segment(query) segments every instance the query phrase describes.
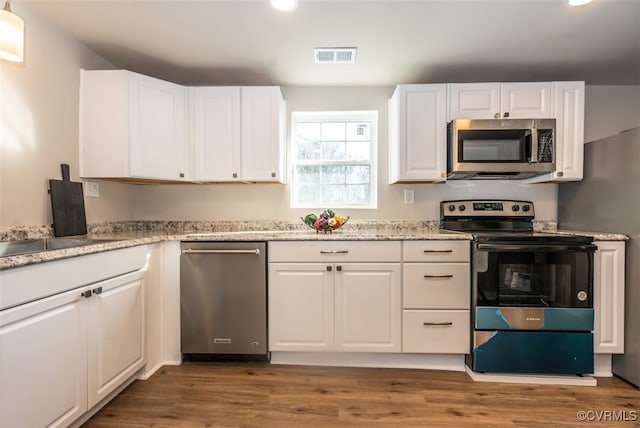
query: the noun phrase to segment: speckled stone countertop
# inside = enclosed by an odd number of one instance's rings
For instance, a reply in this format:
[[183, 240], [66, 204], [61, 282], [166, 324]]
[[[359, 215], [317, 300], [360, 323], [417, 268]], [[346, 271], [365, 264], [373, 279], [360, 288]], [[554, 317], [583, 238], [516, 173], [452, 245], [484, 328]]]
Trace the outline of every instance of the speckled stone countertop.
[[592, 237], [596, 241], [628, 241], [629, 239], [628, 235], [613, 233], [602, 232], [584, 231], [558, 230], [554, 232], [559, 234], [574, 235], [579, 235]]
[[[318, 233], [300, 222], [272, 221], [237, 222], [230, 221], [196, 222], [150, 221], [104, 223], [89, 225], [87, 237], [93, 239], [108, 239], [114, 241], [57, 250], [42, 251], [20, 255], [0, 257], [0, 270], [106, 251], [166, 241], [200, 240], [223, 241], [297, 241], [348, 240], [352, 241], [371, 240], [472, 240], [471, 234], [443, 230], [439, 229], [439, 221], [428, 220], [426, 221], [351, 221], [342, 228], [331, 233]], [[14, 228], [0, 231], [0, 240], [38, 239], [53, 236], [50, 228], [43, 226]], [[625, 235], [588, 232], [556, 231], [554, 222], [536, 222], [535, 230], [591, 236], [596, 240], [627, 240]]]

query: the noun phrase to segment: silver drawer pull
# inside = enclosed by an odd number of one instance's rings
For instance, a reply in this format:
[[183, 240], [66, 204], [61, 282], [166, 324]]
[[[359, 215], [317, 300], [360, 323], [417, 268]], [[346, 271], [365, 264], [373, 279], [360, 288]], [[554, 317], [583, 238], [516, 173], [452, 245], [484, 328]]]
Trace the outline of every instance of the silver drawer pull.
[[453, 325], [453, 322], [425, 322], [424, 321], [423, 326], [449, 326]]
[[428, 279], [439, 278], [453, 278], [453, 275], [451, 274], [443, 274], [439, 275], [424, 275], [424, 278]]
[[323, 254], [348, 254], [348, 250], [321, 250], [320, 253]]
[[182, 251], [182, 254], [245, 254], [260, 255], [261, 252], [260, 249], [232, 250], [231, 249], [209, 250], [186, 249]]
[[450, 250], [424, 250], [424, 253], [451, 253], [454, 251], [449, 249]]

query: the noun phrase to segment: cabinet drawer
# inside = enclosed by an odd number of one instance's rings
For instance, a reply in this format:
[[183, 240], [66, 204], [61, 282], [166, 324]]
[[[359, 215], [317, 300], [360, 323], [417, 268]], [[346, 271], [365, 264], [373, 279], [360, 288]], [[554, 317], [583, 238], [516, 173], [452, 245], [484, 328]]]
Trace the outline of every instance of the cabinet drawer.
[[434, 240], [432, 241], [407, 241], [403, 242], [403, 259], [407, 262], [468, 262], [470, 259], [470, 242], [465, 240], [457, 241], [442, 241]]
[[468, 263], [406, 263], [403, 269], [404, 281], [403, 308], [408, 309], [470, 309], [470, 268]]
[[449, 311], [439, 310], [404, 310], [403, 315], [403, 353], [410, 353], [467, 354], [470, 350], [470, 322], [469, 311], [463, 310], [453, 310]]
[[270, 242], [268, 248], [269, 262], [389, 262], [401, 262], [401, 241], [298, 241], [294, 242], [288, 241]]

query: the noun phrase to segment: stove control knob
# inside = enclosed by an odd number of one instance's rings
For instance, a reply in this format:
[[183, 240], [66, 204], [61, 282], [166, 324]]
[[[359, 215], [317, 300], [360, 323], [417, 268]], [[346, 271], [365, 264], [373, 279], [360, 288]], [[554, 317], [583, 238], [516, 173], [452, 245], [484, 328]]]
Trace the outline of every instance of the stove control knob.
[[466, 206], [464, 205], [459, 205], [459, 207], [458, 208], [460, 212], [461, 210], [461, 212], [466, 210]]
[[512, 207], [512, 211], [517, 212], [520, 210], [520, 206], [516, 205], [513, 205]]
[[530, 211], [531, 207], [528, 205], [524, 205], [522, 208], [523, 211], [526, 212]]
[[452, 212], [453, 211], [455, 210], [455, 205], [451, 204], [448, 207], [448, 211]]

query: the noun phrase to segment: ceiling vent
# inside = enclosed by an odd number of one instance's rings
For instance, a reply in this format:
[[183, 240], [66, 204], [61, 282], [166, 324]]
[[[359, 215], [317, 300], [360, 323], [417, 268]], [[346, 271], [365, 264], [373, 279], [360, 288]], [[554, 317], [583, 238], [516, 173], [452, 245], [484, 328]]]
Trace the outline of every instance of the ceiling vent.
[[342, 63], [354, 63], [355, 61], [357, 48], [314, 48], [315, 62], [318, 63], [331, 63], [335, 64]]

